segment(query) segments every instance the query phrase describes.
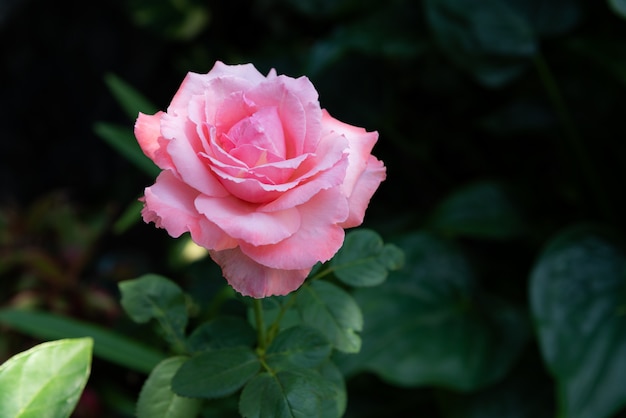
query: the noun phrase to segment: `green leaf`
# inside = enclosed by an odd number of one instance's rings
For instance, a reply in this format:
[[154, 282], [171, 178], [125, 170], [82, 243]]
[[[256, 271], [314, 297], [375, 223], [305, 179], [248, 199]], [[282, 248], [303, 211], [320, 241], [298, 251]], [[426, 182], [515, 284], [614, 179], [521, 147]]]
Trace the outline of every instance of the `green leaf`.
[[626, 257], [623, 251], [606, 235], [598, 231], [579, 229], [565, 231], [556, 237], [543, 252], [531, 274], [530, 293], [533, 316], [543, 357], [558, 386], [559, 416], [569, 418], [599, 418], [611, 416], [626, 404], [626, 393], [623, 389], [623, 378], [626, 372]]
[[171, 387], [172, 378], [182, 365], [188, 359], [182, 355], [166, 359], [159, 363], [151, 373], [143, 386], [139, 395], [137, 406], [137, 418], [191, 418], [197, 416], [200, 410], [202, 403], [201, 399], [196, 399], [181, 397], [172, 392]]
[[141, 218], [141, 212], [144, 206], [144, 203], [138, 199], [131, 202], [128, 206], [122, 213], [115, 222], [113, 226], [113, 232], [116, 234], [122, 234], [138, 222]]
[[167, 340], [179, 351], [185, 351], [185, 329], [188, 319], [185, 295], [178, 285], [166, 278], [158, 275], [148, 274], [136, 279], [124, 281], [119, 284], [121, 295], [121, 304], [129, 316], [137, 323], [144, 323], [154, 318], [158, 321]]
[[118, 334], [95, 325], [60, 316], [45, 312], [32, 311], [13, 309], [2, 309], [0, 313], [0, 322], [34, 337], [42, 339], [54, 339], [67, 338], [90, 337], [94, 340], [94, 354], [103, 359], [139, 372], [148, 373], [164, 358], [164, 354]]
[[533, 56], [537, 50], [537, 40], [533, 29], [524, 14], [515, 8], [510, 1], [492, 0], [470, 0], [466, 1], [446, 0], [426, 0], [424, 4], [427, 20], [436, 41], [443, 51], [452, 61], [472, 74], [482, 83], [488, 86], [498, 87], [517, 77], [526, 67], [528, 58]]
[[361, 340], [357, 332], [363, 328], [363, 318], [359, 307], [351, 295], [333, 284], [318, 280], [310, 284], [306, 284], [297, 292], [297, 308], [305, 324], [315, 327], [324, 335], [337, 350], [350, 353], [354, 353], [360, 351]]
[[239, 389], [259, 371], [261, 365], [256, 354], [251, 348], [238, 347], [207, 351], [195, 355], [185, 362], [175, 375], [172, 381], [172, 390], [181, 396], [211, 399], [230, 395]]
[[390, 383], [405, 386], [431, 385], [461, 390], [472, 390], [496, 381], [505, 375], [517, 358], [527, 339], [528, 327], [525, 317], [509, 304], [478, 289], [469, 263], [461, 252], [448, 242], [425, 233], [408, 234], [396, 243], [406, 252], [406, 264], [403, 270], [391, 273], [389, 279], [379, 287], [357, 289], [354, 295], [364, 314], [365, 326], [361, 335], [363, 340], [362, 349], [357, 355], [334, 355], [338, 365], [346, 375], [368, 370]]
[[608, 0], [608, 3], [612, 11], [618, 16], [623, 17], [621, 18], [626, 18], [626, 1], [624, 0]]
[[257, 375], [245, 386], [241, 394], [239, 408], [241, 415], [245, 418], [298, 418], [323, 417], [333, 418], [333, 415], [322, 415], [325, 400], [334, 397], [332, 382], [326, 379], [313, 369], [297, 368], [280, 371], [274, 375], [264, 372]]
[[93, 344], [92, 338], [80, 338], [78, 339], [64, 339], [40, 344], [24, 352], [15, 355], [0, 366], [0, 416], [15, 418], [38, 418], [42, 416], [60, 418], [69, 417], [75, 407], [86, 384], [90, 373]]
[[314, 328], [309, 326], [295, 326], [279, 333], [272, 342], [266, 353], [266, 360], [270, 367], [280, 369], [280, 368], [301, 367], [315, 367], [319, 365], [328, 358], [331, 352], [331, 346], [327, 339], [318, 331]]
[[360, 229], [348, 233], [342, 247], [331, 261], [331, 268], [337, 277], [346, 284], [357, 287], [378, 285], [386, 280], [389, 271], [399, 269], [403, 263], [403, 252], [393, 244], [385, 244], [380, 236], [374, 230]]
[[330, 387], [332, 396], [323, 398], [321, 408], [322, 412], [319, 416], [324, 417], [343, 417], [347, 406], [347, 396], [346, 387], [343, 374], [341, 372], [332, 361], [327, 361], [319, 367], [319, 372]]
[[498, 183], [489, 181], [473, 183], [458, 190], [443, 201], [435, 210], [428, 223], [430, 228], [447, 236], [457, 237], [455, 236], [489, 239], [505, 239], [518, 237], [527, 230], [521, 211], [504, 186]]
[[191, 351], [198, 352], [212, 349], [231, 348], [241, 346], [249, 347], [253, 346], [256, 341], [256, 333], [247, 321], [237, 317], [219, 316], [212, 320], [204, 323], [197, 327], [188, 338], [188, 345]]
[[111, 73], [105, 75], [104, 80], [113, 95], [131, 120], [135, 120], [140, 112], [147, 114], [153, 114], [157, 112], [158, 108], [148, 100], [140, 93], [130, 85], [117, 76]]
[[108, 123], [98, 122], [94, 126], [94, 130], [97, 135], [128, 160], [150, 177], [155, 178], [161, 171], [143, 152], [138, 144], [136, 139], [130, 127], [120, 126]]

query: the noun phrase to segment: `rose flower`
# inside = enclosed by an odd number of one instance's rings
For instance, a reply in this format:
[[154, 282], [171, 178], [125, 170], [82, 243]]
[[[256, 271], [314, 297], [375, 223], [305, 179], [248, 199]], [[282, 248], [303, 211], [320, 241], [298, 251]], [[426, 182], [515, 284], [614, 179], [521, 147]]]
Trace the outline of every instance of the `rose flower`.
[[242, 294], [256, 298], [286, 294], [298, 288], [316, 263], [328, 261], [343, 244], [344, 229], [360, 225], [371, 197], [385, 177], [384, 164], [370, 154], [379, 134], [337, 121], [319, 106], [317, 91], [306, 77], [293, 78], [278, 74], [273, 70], [265, 77], [251, 64], [229, 66], [218, 61], [208, 74], [188, 73], [166, 111], [148, 115], [140, 113], [135, 125], [135, 135], [143, 151], [162, 171], [153, 185], [145, 189], [143, 219], [167, 230], [173, 238], [189, 231], [193, 241], [206, 249], [232, 287]]

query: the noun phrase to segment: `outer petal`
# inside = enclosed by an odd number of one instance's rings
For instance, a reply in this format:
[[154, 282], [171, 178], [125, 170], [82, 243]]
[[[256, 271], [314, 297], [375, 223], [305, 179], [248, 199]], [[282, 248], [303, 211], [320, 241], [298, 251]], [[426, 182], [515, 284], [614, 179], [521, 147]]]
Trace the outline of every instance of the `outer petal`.
[[343, 243], [344, 231], [338, 224], [346, 219], [348, 212], [347, 200], [338, 187], [330, 189], [321, 191], [305, 203], [297, 208], [301, 217], [301, 225], [297, 232], [288, 238], [272, 245], [255, 246], [244, 243], [240, 244], [241, 251], [258, 263], [272, 268], [283, 269], [303, 269], [310, 268], [319, 261], [326, 262], [336, 253]]
[[298, 210], [294, 208], [268, 213], [258, 212], [255, 204], [248, 204], [234, 197], [218, 198], [205, 197], [201, 195], [195, 199], [195, 205], [198, 211], [204, 215], [229, 235], [234, 238], [246, 241], [252, 245], [264, 245], [276, 243], [294, 234], [300, 226], [300, 215]]
[[170, 171], [164, 171], [158, 176], [155, 184], [145, 189], [144, 201], [145, 205], [142, 211], [142, 215], [145, 222], [154, 222], [157, 227], [166, 229], [169, 234], [175, 238], [186, 232], [190, 232], [192, 238], [197, 244], [206, 248], [220, 250], [236, 246], [237, 242], [197, 212], [194, 206], [194, 202], [199, 193], [181, 181]]
[[220, 265], [224, 276], [232, 287], [243, 295], [257, 298], [261, 298], [274, 295], [285, 295], [295, 290], [303, 283], [312, 268], [296, 270], [273, 269], [255, 262], [241, 252], [238, 247], [230, 250], [218, 251], [210, 251], [210, 255], [215, 262]]
[[374, 157], [370, 156], [365, 170], [358, 179], [348, 199], [349, 203], [349, 216], [344, 222], [340, 224], [343, 228], [355, 227], [361, 224], [364, 218], [365, 212], [374, 193], [377, 189], [382, 181], [386, 178], [386, 169], [382, 162], [378, 160]]
[[161, 128], [160, 123], [164, 112], [159, 111], [154, 115], [139, 114], [135, 124], [134, 131], [135, 136], [139, 144], [145, 155], [151, 159], [160, 169], [168, 169], [173, 167], [172, 161], [166, 151], [166, 142], [161, 135]]
[[349, 144], [348, 151], [349, 155], [348, 157], [349, 163], [342, 187], [346, 195], [350, 195], [357, 181], [365, 169], [372, 150], [378, 138], [378, 132], [367, 132], [365, 129], [344, 123], [330, 116], [326, 110], [322, 110], [322, 117], [323, 135], [342, 135], [347, 139]]

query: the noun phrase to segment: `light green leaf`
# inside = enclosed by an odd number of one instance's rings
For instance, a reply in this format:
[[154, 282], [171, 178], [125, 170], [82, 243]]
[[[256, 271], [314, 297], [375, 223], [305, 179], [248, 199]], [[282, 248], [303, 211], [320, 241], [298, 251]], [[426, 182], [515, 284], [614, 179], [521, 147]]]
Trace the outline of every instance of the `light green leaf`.
[[510, 195], [505, 186], [495, 182], [483, 181], [470, 184], [456, 191], [443, 201], [435, 210], [428, 223], [430, 228], [445, 235], [454, 237], [459, 236], [476, 238], [499, 239], [505, 239], [517, 237], [523, 234], [527, 229], [519, 207]]
[[266, 353], [266, 360], [270, 367], [278, 369], [282, 368], [299, 367], [316, 367], [330, 356], [331, 346], [327, 339], [318, 331], [313, 327], [301, 325], [289, 328], [279, 333], [272, 342]]
[[144, 323], [154, 318], [158, 321], [166, 338], [174, 347], [178, 351], [185, 351], [185, 329], [188, 319], [185, 295], [178, 285], [163, 276], [148, 274], [136, 279], [124, 281], [119, 284], [121, 295], [121, 304], [129, 316], [137, 323]]
[[361, 340], [357, 332], [363, 328], [363, 318], [359, 307], [351, 295], [340, 288], [328, 282], [318, 280], [310, 284], [306, 284], [297, 292], [297, 308], [303, 320], [304, 324], [312, 326], [319, 330], [337, 350], [350, 353], [359, 352], [361, 345]]
[[602, 418], [612, 416], [626, 404], [626, 393], [623, 389], [624, 376], [626, 372], [626, 255], [605, 233], [587, 229], [575, 229], [564, 232], [556, 237], [543, 252], [531, 274], [530, 294], [532, 311], [542, 353], [549, 370], [556, 379], [558, 387], [559, 418]]
[[239, 408], [241, 415], [245, 418], [300, 418], [321, 417], [336, 418], [331, 415], [322, 415], [325, 400], [333, 397], [334, 385], [313, 369], [295, 368], [281, 371], [275, 374], [271, 374], [264, 372], [257, 375], [245, 386], [241, 394]]
[[94, 130], [96, 134], [130, 162], [134, 164], [139, 169], [149, 176], [155, 178], [161, 171], [143, 152], [138, 144], [131, 127], [120, 126], [103, 122], [97, 122], [94, 126]]
[[34, 418], [47, 417], [62, 418], [69, 417], [75, 407], [86, 384], [90, 373], [93, 344], [92, 338], [80, 338], [78, 339], [64, 339], [40, 344], [24, 352], [15, 355], [0, 366], [0, 416], [14, 418]]
[[13, 309], [2, 309], [0, 313], [0, 322], [34, 337], [42, 339], [50, 339], [90, 337], [94, 340], [94, 354], [103, 359], [139, 372], [148, 373], [164, 358], [164, 354], [140, 343], [98, 326], [45, 312], [32, 311]]
[[343, 245], [331, 261], [331, 267], [336, 276], [344, 283], [355, 287], [380, 285], [386, 279], [390, 270], [397, 270], [402, 266], [404, 259], [402, 251], [393, 244], [385, 244], [380, 236], [375, 231], [364, 229], [358, 229], [347, 234]]
[[174, 392], [182, 396], [211, 399], [230, 395], [239, 389], [259, 371], [261, 365], [256, 354], [251, 348], [237, 347], [206, 351], [195, 355], [185, 362], [175, 375], [172, 381], [172, 388]]
[[105, 75], [104, 80], [111, 92], [122, 107], [130, 119], [134, 121], [138, 117], [138, 113], [153, 114], [157, 112], [158, 108], [148, 100], [139, 92], [130, 85], [114, 74], [110, 73]]
[[198, 415], [202, 402], [200, 399], [196, 399], [181, 397], [172, 392], [171, 387], [172, 378], [182, 365], [189, 358], [182, 356], [177, 356], [166, 359], [157, 365], [151, 373], [141, 389], [137, 405], [137, 418], [192, 418]]
[[463, 254], [450, 243], [425, 233], [406, 234], [397, 244], [406, 252], [405, 269], [391, 273], [389, 279], [379, 287], [357, 289], [354, 295], [364, 314], [365, 326], [361, 335], [363, 340], [362, 349], [357, 355], [334, 355], [335, 362], [346, 375], [366, 370], [371, 371], [390, 383], [406, 386], [432, 385], [460, 390], [473, 390], [498, 380], [509, 370], [523, 348], [528, 335], [528, 327], [525, 316], [509, 304], [478, 289], [472, 269]]

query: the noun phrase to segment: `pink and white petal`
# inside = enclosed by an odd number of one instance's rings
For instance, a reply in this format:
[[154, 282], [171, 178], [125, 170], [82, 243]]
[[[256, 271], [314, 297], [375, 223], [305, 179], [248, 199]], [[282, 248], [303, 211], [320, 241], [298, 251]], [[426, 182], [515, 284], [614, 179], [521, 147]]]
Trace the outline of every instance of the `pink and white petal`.
[[347, 140], [349, 144], [348, 149], [349, 156], [348, 157], [349, 163], [343, 187], [348, 196], [354, 187], [357, 180], [365, 169], [369, 157], [374, 146], [378, 139], [378, 132], [368, 132], [364, 129], [341, 122], [329, 115], [327, 111], [323, 109], [322, 125], [323, 137], [329, 136], [340, 135], [344, 136]]
[[162, 120], [162, 132], [165, 138], [171, 139], [168, 145], [167, 150], [178, 173], [183, 181], [190, 186], [203, 193], [210, 196], [226, 196], [228, 193], [205, 164], [203, 160], [199, 157], [199, 153], [203, 152], [203, 144], [199, 137], [194, 124], [185, 119], [172, 116], [168, 114], [164, 114]]
[[161, 151], [164, 144], [161, 134], [161, 118], [164, 112], [158, 112], [154, 115], [147, 115], [140, 112], [134, 126], [134, 134], [144, 154], [154, 162], [160, 169], [167, 169], [173, 167], [171, 160], [167, 154]]
[[263, 265], [278, 269], [302, 269], [309, 268], [319, 261], [324, 262], [330, 259], [342, 245], [344, 238], [344, 230], [338, 224], [344, 221], [348, 215], [348, 202], [338, 188], [321, 191], [307, 202], [297, 208], [301, 217], [301, 225], [297, 232], [291, 236], [275, 244], [256, 246], [245, 243], [240, 243], [241, 251], [255, 261]]
[[230, 173], [234, 169], [220, 166], [217, 164], [209, 166], [217, 178], [219, 178], [223, 186], [229, 193], [246, 202], [258, 204], [270, 202], [275, 200], [288, 190], [296, 187], [298, 183], [294, 182], [279, 184], [272, 184], [263, 182], [256, 178], [250, 177], [245, 177], [248, 171], [242, 169], [234, 175]]
[[300, 214], [296, 207], [270, 213], [256, 212], [257, 205], [244, 202], [234, 197], [215, 198], [199, 195], [195, 201], [195, 208], [210, 221], [215, 224], [230, 236], [236, 239], [245, 241], [251, 245], [266, 245], [278, 242], [294, 234], [300, 227]]
[[249, 296], [255, 298], [262, 298], [275, 295], [285, 295], [299, 288], [305, 280], [311, 269], [311, 268], [295, 270], [285, 270], [273, 269], [255, 262], [241, 252], [238, 248], [221, 251], [209, 251], [210, 255], [215, 262], [221, 266], [223, 275], [231, 286], [238, 292], [245, 296]]
[[197, 191], [179, 180], [171, 171], [163, 171], [157, 178], [155, 184], [145, 189], [143, 210], [142, 215], [145, 222], [154, 222], [157, 227], [166, 229], [170, 236], [176, 238], [186, 232], [190, 232], [192, 237], [196, 243], [208, 249], [215, 249], [219, 250], [236, 246], [236, 241], [214, 225], [212, 225], [195, 209], [194, 202], [198, 195]]
[[348, 217], [344, 222], [340, 224], [343, 228], [349, 228], [359, 226], [363, 221], [365, 212], [373, 195], [378, 188], [380, 184], [386, 177], [386, 169], [382, 162], [371, 155], [368, 160], [366, 169], [357, 180], [352, 192], [348, 198], [350, 212]]
[[275, 199], [258, 208], [259, 211], [270, 212], [296, 206], [302, 205], [322, 190], [326, 190], [340, 186], [343, 182], [348, 164], [347, 154], [342, 153], [340, 159], [334, 162], [334, 165], [327, 167], [327, 161], [314, 166], [317, 170], [321, 166], [324, 170], [320, 172], [311, 171], [303, 177], [298, 178], [294, 175], [301, 183], [287, 190]]

